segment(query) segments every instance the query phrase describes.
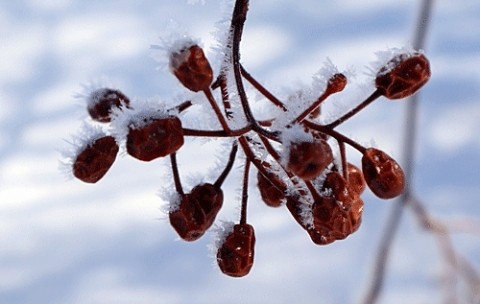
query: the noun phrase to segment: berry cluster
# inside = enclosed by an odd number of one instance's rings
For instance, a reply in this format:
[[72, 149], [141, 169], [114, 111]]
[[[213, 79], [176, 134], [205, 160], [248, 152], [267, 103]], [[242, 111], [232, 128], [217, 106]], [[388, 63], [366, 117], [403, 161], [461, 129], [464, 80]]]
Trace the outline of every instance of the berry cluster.
[[[121, 121], [126, 130], [120, 137], [100, 132], [79, 150], [72, 162], [73, 175], [86, 183], [95, 183], [105, 175], [114, 162], [119, 149], [119, 144], [124, 144], [127, 153], [138, 160], [149, 161], [166, 156], [170, 158], [176, 196], [169, 211], [170, 223], [181, 238], [187, 241], [196, 241], [212, 226], [224, 200], [222, 185], [232, 168], [240, 147], [244, 157], [243, 189], [240, 220], [224, 233], [217, 252], [217, 262], [222, 272], [230, 276], [239, 277], [247, 275], [253, 265], [255, 238], [254, 228], [247, 222], [248, 183], [251, 164], [257, 169], [257, 185], [263, 201], [270, 207], [285, 206], [315, 244], [324, 245], [345, 238], [357, 230], [361, 224], [363, 205], [361, 194], [367, 186], [378, 198], [389, 199], [401, 194], [405, 185], [404, 173], [398, 163], [384, 152], [376, 148], [363, 146], [337, 131], [337, 127], [372, 102], [382, 96], [388, 99], [400, 99], [414, 94], [430, 77], [429, 61], [422, 53], [413, 51], [397, 54], [377, 71], [374, 92], [356, 107], [328, 124], [319, 123], [321, 105], [330, 95], [343, 91], [348, 81], [344, 74], [336, 72], [329, 75], [323, 92], [292, 117], [293, 110], [270, 92], [251, 76], [240, 63], [239, 46], [249, 1], [238, 0], [235, 5], [228, 44], [222, 69], [216, 78], [209, 62], [200, 46], [190, 40], [179, 44], [169, 53], [170, 70], [185, 88], [204, 95], [221, 127], [216, 130], [183, 128], [181, 114], [194, 104], [189, 100], [171, 108], [136, 112], [128, 97], [120, 91], [108, 88], [95, 89], [88, 97], [88, 112], [93, 121], [105, 124]], [[183, 147], [186, 136], [230, 138], [232, 145], [226, 166], [214, 182], [197, 184], [187, 193], [183, 188], [175, 155]], [[277, 116], [264, 120], [255, 119], [244, 85], [245, 81], [278, 109]], [[361, 169], [346, 160], [346, 144], [362, 153]], [[238, 127], [232, 122], [240, 117], [244, 124]]]

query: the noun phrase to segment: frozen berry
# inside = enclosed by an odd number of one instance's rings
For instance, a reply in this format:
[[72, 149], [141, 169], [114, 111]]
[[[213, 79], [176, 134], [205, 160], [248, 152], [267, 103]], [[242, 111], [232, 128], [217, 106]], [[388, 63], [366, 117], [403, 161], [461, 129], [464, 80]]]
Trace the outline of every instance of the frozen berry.
[[254, 258], [255, 235], [253, 226], [246, 224], [238, 224], [233, 226], [233, 231], [227, 236], [217, 252], [217, 262], [222, 272], [228, 276], [237, 277], [242, 277], [248, 274], [253, 266]]
[[101, 179], [107, 172], [115, 161], [119, 148], [115, 140], [112, 136], [105, 136], [97, 139], [89, 145], [84, 148], [82, 152], [78, 154], [73, 164], [73, 175], [77, 178], [87, 183], [95, 183]]
[[328, 81], [327, 86], [327, 91], [331, 94], [335, 93], [340, 92], [344, 89], [347, 84], [347, 79], [345, 75], [341, 73], [337, 73], [337, 74], [332, 75]]
[[340, 240], [345, 238], [354, 232], [359, 228], [363, 211], [363, 202], [357, 193], [351, 189], [345, 179], [337, 172], [330, 172], [327, 176], [324, 185], [324, 192], [322, 196], [314, 202], [312, 206], [313, 228], [308, 231], [313, 241], [317, 244], [326, 245], [336, 240]]
[[311, 142], [308, 141], [296, 142], [291, 143], [287, 167], [297, 176], [305, 180], [311, 180], [319, 176], [333, 160], [333, 156], [332, 151], [328, 143], [324, 140], [319, 139]]
[[414, 54], [401, 54], [395, 57], [384, 66], [377, 74], [375, 81], [377, 88], [382, 90], [382, 94], [389, 99], [399, 99], [412, 95], [424, 85], [429, 80], [431, 73], [428, 59], [422, 53], [416, 53]]
[[209, 183], [203, 183], [205, 184], [198, 185], [193, 188], [190, 193], [191, 198], [197, 201], [202, 210], [206, 216], [206, 221], [207, 229], [212, 225], [215, 219], [223, 204], [223, 191], [219, 188]]
[[173, 227], [181, 238], [187, 241], [194, 241], [201, 237], [211, 226], [223, 204], [223, 194], [222, 190], [208, 183], [195, 186], [191, 192], [183, 196], [177, 209], [169, 213], [170, 222]]
[[364, 153], [362, 159], [362, 170], [367, 184], [371, 191], [380, 198], [385, 199], [393, 198], [399, 195], [403, 192], [405, 185], [405, 179], [403, 170], [398, 163], [383, 151], [373, 148], [368, 148]]
[[213, 80], [213, 71], [202, 49], [197, 44], [172, 53], [170, 56], [170, 68], [179, 81], [187, 88], [195, 92], [206, 90], [208, 89]]
[[167, 117], [169, 118], [155, 119], [138, 128], [131, 126], [127, 135], [126, 146], [127, 152], [132, 156], [143, 161], [150, 161], [159, 157], [163, 157], [177, 151], [184, 143], [183, 129], [182, 128], [181, 121], [176, 117]]
[[128, 107], [131, 101], [121, 91], [113, 89], [107, 88], [102, 88], [92, 91], [88, 97], [88, 101], [87, 110], [92, 119], [102, 123], [110, 122], [112, 118], [111, 117], [112, 109], [115, 108]]

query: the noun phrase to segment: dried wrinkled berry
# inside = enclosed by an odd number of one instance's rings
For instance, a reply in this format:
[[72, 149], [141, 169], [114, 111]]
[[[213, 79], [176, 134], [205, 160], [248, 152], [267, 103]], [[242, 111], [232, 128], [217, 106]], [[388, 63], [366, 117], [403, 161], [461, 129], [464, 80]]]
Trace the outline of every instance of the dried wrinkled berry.
[[94, 142], [84, 148], [82, 152], [78, 154], [73, 164], [73, 175], [77, 178], [87, 183], [95, 183], [101, 179], [107, 172], [115, 161], [119, 148], [115, 140], [112, 136], [105, 136], [95, 140]]
[[359, 195], [363, 193], [366, 187], [366, 183], [362, 172], [359, 168], [351, 163], [347, 163], [347, 167], [348, 181], [350, 188], [354, 191]]
[[127, 152], [132, 156], [143, 161], [150, 161], [156, 158], [165, 156], [175, 152], [184, 144], [184, 139], [181, 121], [176, 117], [167, 117], [169, 118], [155, 119], [149, 122], [140, 128], [130, 127], [126, 142]]
[[213, 71], [202, 49], [198, 45], [194, 45], [172, 53], [170, 56], [170, 67], [177, 79], [187, 88], [195, 92], [206, 90], [208, 89], [213, 80]]
[[317, 244], [324, 245], [345, 238], [357, 230], [361, 223], [361, 218], [363, 211], [363, 202], [358, 194], [352, 189], [344, 178], [337, 172], [330, 172], [327, 177], [323, 186], [326, 189], [324, 195], [314, 202], [312, 206], [313, 228], [308, 230], [312, 240]]
[[[363, 210], [363, 202], [358, 194], [349, 185], [343, 177], [337, 172], [330, 172], [327, 176], [323, 187], [324, 189], [322, 195], [310, 205], [307, 203], [302, 203], [300, 199], [291, 196], [287, 197], [287, 207], [290, 212], [298, 223], [305, 229], [314, 243], [320, 245], [325, 245], [345, 238], [356, 231], [360, 227]], [[310, 215], [313, 218], [311, 223], [306, 220]]]
[[[275, 207], [280, 207], [285, 198], [284, 189], [288, 188], [286, 186], [279, 176], [269, 170], [272, 166], [266, 162], [262, 162], [262, 165], [267, 169], [267, 175], [263, 175], [259, 170], [257, 176], [257, 185], [259, 189], [262, 199], [268, 206]], [[282, 185], [282, 189], [279, 189], [274, 183], [278, 184]]]
[[190, 193], [183, 196], [177, 209], [169, 213], [170, 223], [182, 239], [189, 241], [194, 241], [201, 237], [212, 225], [223, 204], [223, 194], [222, 190], [209, 183], [205, 183], [194, 187]]
[[305, 180], [311, 180], [319, 176], [333, 160], [332, 150], [326, 141], [320, 139], [312, 142], [306, 141], [292, 143], [290, 147], [288, 164], [287, 165], [288, 169], [292, 171], [297, 176]]
[[388, 199], [393, 198], [399, 195], [403, 192], [405, 185], [405, 179], [403, 170], [397, 162], [388, 155], [382, 151], [374, 148], [368, 148], [364, 153], [362, 159], [362, 168], [365, 179], [368, 186], [374, 194], [383, 199]]
[[417, 53], [413, 54], [402, 54], [395, 57], [384, 67], [378, 72], [375, 81], [377, 88], [381, 89], [384, 96], [390, 99], [399, 99], [407, 97], [414, 94], [419, 89], [429, 80], [431, 73], [428, 59], [422, 53]]
[[130, 101], [128, 97], [124, 95], [121, 91], [113, 89], [107, 88], [102, 88], [91, 92], [89, 98], [89, 102], [87, 106], [87, 110], [92, 119], [102, 123], [110, 122], [112, 118], [111, 119], [112, 108], [121, 108], [122, 106], [129, 107]]
[[233, 231], [227, 236], [217, 252], [217, 262], [222, 272], [227, 275], [234, 277], [242, 277], [248, 274], [253, 265], [254, 259], [254, 255], [255, 235], [253, 226], [246, 224], [237, 224], [233, 226]]

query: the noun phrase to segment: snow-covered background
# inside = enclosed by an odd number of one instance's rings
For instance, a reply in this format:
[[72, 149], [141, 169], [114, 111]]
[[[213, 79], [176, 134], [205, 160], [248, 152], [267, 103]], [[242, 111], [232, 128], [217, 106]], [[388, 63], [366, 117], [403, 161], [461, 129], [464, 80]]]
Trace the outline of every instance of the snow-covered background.
[[[210, 233], [195, 243], [180, 242], [161, 211], [164, 205], [158, 194], [170, 174], [163, 160], [143, 164], [128, 157], [120, 157], [106, 176], [97, 185], [88, 185], [76, 180], [68, 180], [59, 168], [60, 150], [67, 144], [64, 140], [77, 132], [85, 115], [83, 103], [72, 95], [82, 91], [81, 84], [105, 78], [130, 96], [142, 99], [157, 95], [172, 101], [180, 91], [175, 79], [152, 59], [150, 46], [158, 43], [172, 19], [202, 41], [208, 51], [215, 43], [216, 22], [229, 17], [218, 0], [206, 0], [204, 4], [188, 5], [186, 0], [139, 1], [7, 0], [0, 2], [0, 303], [227, 303], [357, 303], [365, 291], [379, 238], [392, 202], [378, 200], [367, 192], [363, 224], [359, 231], [345, 240], [325, 247], [315, 246], [284, 209], [267, 209], [252, 190], [249, 208], [249, 222], [256, 227], [257, 240], [255, 265], [248, 277], [235, 279], [220, 274], [207, 248], [213, 237]], [[436, 1], [426, 51], [431, 61], [433, 77], [422, 91], [414, 188], [433, 214], [448, 221], [480, 218], [480, 4], [477, 0], [450, 1]], [[263, 83], [281, 95], [307, 83], [328, 56], [341, 70], [352, 69], [358, 73], [348, 92], [333, 99], [336, 103], [350, 105], [366, 94], [364, 74], [376, 51], [408, 45], [413, 34], [419, 1], [252, 0], [242, 48], [242, 60], [246, 68]], [[395, 246], [381, 303], [439, 303], [442, 295], [440, 281], [442, 261], [432, 236], [422, 231], [411, 216], [406, 216]], [[363, 144], [371, 141], [400, 160], [405, 102], [381, 100], [340, 128]], [[198, 140], [182, 149], [179, 158], [181, 169], [200, 176], [226, 156], [207, 143]], [[219, 218], [233, 220], [237, 214], [239, 176], [234, 174], [227, 181], [225, 207]], [[478, 236], [458, 235], [454, 240], [459, 251], [480, 268], [480, 240]], [[352, 161], [359, 157], [351, 152]]]

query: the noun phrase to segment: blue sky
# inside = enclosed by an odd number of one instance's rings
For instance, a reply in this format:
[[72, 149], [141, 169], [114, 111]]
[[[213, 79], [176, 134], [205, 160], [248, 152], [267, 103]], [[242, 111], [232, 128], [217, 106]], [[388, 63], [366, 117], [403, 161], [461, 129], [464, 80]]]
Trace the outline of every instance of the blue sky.
[[[203, 42], [208, 56], [213, 59], [217, 21], [229, 18], [222, 1], [206, 0], [204, 4], [188, 5], [186, 1], [123, 1], [25, 0], [1, 2], [0, 10], [0, 303], [211, 303], [228, 301], [235, 303], [357, 303], [366, 288], [379, 238], [392, 202], [379, 200], [366, 192], [363, 224], [359, 231], [345, 240], [323, 247], [315, 246], [284, 209], [271, 209], [262, 205], [255, 190], [250, 191], [249, 219], [257, 233], [256, 259], [251, 274], [242, 280], [226, 277], [217, 269], [208, 247], [214, 237], [210, 233], [196, 243], [180, 242], [161, 211], [165, 204], [158, 195], [161, 188], [170, 183], [168, 165], [162, 160], [142, 164], [124, 155], [118, 159], [109, 173], [95, 186], [67, 178], [59, 167], [60, 151], [86, 118], [83, 101], [72, 97], [82, 91], [82, 84], [104, 79], [140, 101], [156, 95], [173, 104], [183, 92], [172, 76], [153, 59], [151, 46], [167, 35], [171, 19]], [[242, 61], [249, 72], [281, 97], [309, 83], [327, 57], [341, 70], [354, 71], [356, 76], [345, 92], [335, 97], [325, 109], [331, 116], [356, 104], [372, 88], [366, 72], [377, 51], [408, 45], [413, 34], [418, 1], [371, 1], [263, 0], [252, 1], [242, 46]], [[425, 50], [432, 64], [432, 79], [422, 90], [413, 188], [432, 214], [453, 225], [479, 220], [480, 118], [480, 3], [475, 0], [437, 1]], [[442, 260], [433, 238], [422, 230], [407, 211], [394, 247], [384, 293], [379, 303], [438, 303], [442, 297], [440, 279], [443, 269]], [[361, 143], [378, 145], [400, 161], [405, 102], [380, 100], [340, 128]], [[179, 158], [185, 179], [208, 178], [208, 172], [222, 157], [221, 143], [197, 140], [186, 145]], [[236, 169], [225, 185], [226, 201], [219, 218], [234, 221], [238, 213], [240, 167]], [[480, 247], [478, 234], [455, 234], [455, 247], [478, 268]], [[358, 164], [359, 156], [352, 151], [348, 156]]]

